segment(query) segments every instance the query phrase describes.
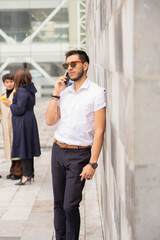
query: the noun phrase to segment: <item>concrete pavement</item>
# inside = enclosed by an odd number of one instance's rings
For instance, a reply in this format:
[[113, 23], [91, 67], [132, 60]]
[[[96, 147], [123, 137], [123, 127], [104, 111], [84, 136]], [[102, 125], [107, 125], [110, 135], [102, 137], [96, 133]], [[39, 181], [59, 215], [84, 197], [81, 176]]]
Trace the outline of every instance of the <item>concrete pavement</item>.
[[[26, 186], [19, 186], [13, 185], [18, 181], [8, 180], [7, 181], [6, 176], [9, 172], [10, 162], [4, 160], [2, 133], [1, 126], [0, 129], [0, 173], [2, 177], [0, 180], [0, 240], [49, 240], [54, 239], [53, 216], [53, 201], [51, 179], [50, 159], [51, 157], [51, 148], [53, 140], [53, 134], [55, 127], [46, 126], [45, 119], [45, 113], [49, 100], [38, 98], [35, 110], [39, 128], [40, 139], [42, 152], [41, 156], [35, 159], [35, 180], [30, 186], [29, 182]], [[95, 179], [91, 181], [87, 181], [83, 193], [83, 200], [80, 206], [81, 218], [81, 223], [80, 240], [103, 240], [102, 233], [101, 222], [100, 218]]]

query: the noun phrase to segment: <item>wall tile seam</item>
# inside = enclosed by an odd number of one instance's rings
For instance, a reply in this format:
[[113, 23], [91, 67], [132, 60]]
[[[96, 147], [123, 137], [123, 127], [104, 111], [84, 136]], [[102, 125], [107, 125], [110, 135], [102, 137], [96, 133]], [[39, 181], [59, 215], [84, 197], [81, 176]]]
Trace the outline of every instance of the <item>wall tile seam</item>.
[[145, 76], [140, 77], [138, 76], [137, 78], [135, 74], [134, 82], [137, 83], [144, 83], [145, 81], [145, 84], [149, 84], [154, 81], [154, 84], [156, 82], [160, 82], [160, 77], [159, 76], [160, 74], [158, 73], [154, 75], [152, 73], [152, 75], [148, 77], [147, 76], [143, 77]]
[[142, 186], [144, 185], [138, 186], [138, 184], [134, 187], [137, 189], [149, 190], [153, 189], [151, 190], [160, 190], [160, 185], [154, 186], [156, 185], [152, 186], [154, 185], [150, 186]]
[[130, 1], [128, 0], [122, 0], [121, 6], [122, 4], [126, 4], [126, 2]]
[[[115, 200], [114, 193], [113, 191], [113, 196], [111, 197], [110, 191], [109, 190], [107, 182], [106, 184], [107, 188], [107, 192], [109, 201], [108, 205], [110, 209], [113, 222], [114, 222], [114, 204], [112, 208], [111, 202], [112, 204], [112, 200], [113, 198], [113, 202]], [[114, 177], [114, 173], [113, 175], [112, 173], [113, 179], [116, 179]], [[113, 173], [113, 169], [112, 167], [112, 171]]]
[[[109, 236], [109, 240], [112, 240], [111, 237], [113, 234], [113, 230], [116, 234], [117, 236], [117, 231], [115, 222], [113, 210], [112, 212], [110, 207], [110, 209], [111, 215], [108, 215], [112, 217], [110, 218], [109, 219], [107, 215], [106, 217], [107, 224]], [[104, 230], [105, 228], [102, 230], [105, 232]], [[110, 225], [111, 227], [112, 228], [109, 227]], [[118, 240], [118, 236], [117, 239]]]
[[[133, 82], [132, 79], [131, 79], [127, 76], [124, 75], [124, 71], [120, 72], [116, 71], [112, 71], [110, 68], [106, 68], [107, 72], [108, 73], [113, 76], [116, 75], [121, 78], [122, 78], [128, 82]], [[121, 79], [118, 80], [121, 81]]]
[[[118, 186], [120, 185], [117, 183], [117, 179], [118, 180], [115, 175], [115, 174], [113, 174], [114, 180], [115, 186], [116, 184], [118, 194], [119, 196], [120, 202], [123, 202], [121, 203], [125, 202], [126, 198], [124, 200], [123, 197], [121, 197], [121, 192]], [[112, 169], [113, 171], [113, 166]], [[112, 172], [114, 173], [114, 171]], [[125, 188], [125, 190], [126, 190], [126, 189]]]
[[[114, 170], [111, 163], [111, 167], [113, 174], [112, 174], [114, 179], [113, 183], [114, 181], [115, 183], [116, 184], [118, 193], [120, 200], [121, 203], [124, 203], [126, 199], [126, 196], [124, 199], [123, 196], [121, 194], [120, 187], [119, 189], [120, 183], [119, 185], [118, 180], [114, 173]], [[126, 154], [125, 149], [124, 145], [123, 144], [124, 150], [124, 151]], [[128, 160], [128, 166], [130, 162]], [[120, 141], [122, 140], [120, 139], [119, 139]], [[133, 171], [133, 170], [134, 169], [130, 170]], [[127, 159], [129, 158], [124, 158]]]
[[[108, 21], [109, 23], [112, 19], [113, 18], [117, 17], [118, 14], [123, 11], [123, 6], [124, 8], [123, 4], [124, 6], [125, 2], [129, 1], [128, 0], [124, 0], [120, 5], [118, 9], [116, 9], [116, 11], [110, 15], [110, 16], [106, 22], [108, 25]], [[107, 16], [106, 17], [107, 19]]]
[[122, 12], [123, 8], [123, 3], [114, 13], [114, 14], [112, 15], [115, 19], [119, 13]]
[[98, 40], [99, 43], [99, 39], [95, 38], [97, 39], [92, 39], [92, 41], [90, 41], [90, 47], [91, 45], [94, 46]]
[[[125, 193], [122, 192], [121, 194], [120, 184], [118, 184], [118, 181], [116, 181], [117, 185], [116, 183], [118, 194], [119, 194], [120, 202], [125, 203], [126, 201], [126, 193], [125, 195], [126, 192], [126, 187], [124, 186]], [[123, 198], [123, 193], [125, 196]]]
[[[132, 19], [132, 23], [133, 33], [132, 38], [133, 36], [132, 43], [132, 59], [133, 63], [132, 70], [132, 74], [131, 74], [133, 85], [133, 95], [135, 91], [135, 86], [134, 88], [135, 82], [135, 75], [136, 71], [135, 64], [135, 55], [136, 51], [135, 38], [135, 31], [136, 33], [135, 26], [135, 4], [136, 4], [134, 0], [133, 2], [133, 6]], [[135, 99], [134, 97], [133, 99]], [[127, 0], [126, 1], [127, 3]], [[133, 108], [134, 110], [134, 107]]]
[[[103, 205], [104, 207], [103, 203], [102, 206], [99, 201], [100, 207], [100, 214], [102, 221], [102, 227], [103, 239], [106, 239], [103, 237], [106, 237], [106, 233], [105, 235], [106, 231], [105, 229], [108, 229], [109, 239], [106, 240], [112, 239], [110, 237], [109, 227], [107, 226], [109, 226], [108, 223], [107, 214], [106, 217], [106, 222], [105, 222], [103, 221], [104, 217], [103, 219], [104, 213], [104, 209]], [[98, 184], [98, 178], [96, 174], [96, 184]], [[100, 191], [99, 187], [98, 189], [98, 193]], [[105, 177], [104, 179], [106, 180]], [[106, 226], [105, 224], [106, 223]]]
[[100, 205], [100, 200], [101, 200], [99, 196], [98, 185], [98, 180], [96, 175], [96, 188], [97, 192], [98, 206], [101, 213], [100, 216], [100, 222], [102, 230], [102, 235], [104, 239], [104, 228], [103, 217], [101, 216], [103, 216], [102, 212], [103, 214], [101, 203]]
[[[114, 128], [116, 140], [117, 142], [115, 143], [118, 143], [118, 139], [120, 139], [119, 136], [119, 125], [117, 129], [116, 127], [117, 127], [115, 123], [116, 122], [111, 120], [110, 122]], [[112, 106], [111, 113], [112, 114], [112, 110], [113, 108]], [[112, 115], [110, 116], [112, 117]]]
[[[115, 220], [114, 215], [114, 208], [113, 211], [111, 211], [112, 216], [110, 217], [112, 217], [110, 225], [111, 223], [112, 227], [110, 230], [110, 228], [108, 229], [109, 231], [110, 236], [113, 236], [113, 233], [116, 234], [116, 239], [118, 240], [119, 239], [117, 229]], [[111, 220], [109, 219], [107, 219], [107, 224], [108, 222], [109, 221]], [[109, 224], [108, 226], [110, 226]], [[112, 240], [111, 238], [110, 240]]]
[[[114, 208], [111, 208], [113, 207], [109, 204], [111, 214], [111, 220], [107, 218], [107, 224], [109, 227], [108, 222], [109, 221], [113, 222], [112, 223], [112, 225], [114, 232], [117, 234], [115, 235], [118, 235], [116, 225], [115, 223], [115, 219], [114, 214], [115, 216]], [[107, 189], [107, 193], [108, 195], [109, 196], [110, 196], [108, 188]], [[110, 197], [108, 197], [109, 199], [109, 203], [111, 202], [111, 198]], [[112, 235], [112, 232], [111, 234], [109, 230], [109, 235]], [[102, 215], [103, 213], [103, 208], [102, 210]], [[117, 240], [118, 238], [118, 236], [117, 236]], [[113, 172], [113, 167], [112, 170]], [[105, 185], [107, 186], [107, 184]]]

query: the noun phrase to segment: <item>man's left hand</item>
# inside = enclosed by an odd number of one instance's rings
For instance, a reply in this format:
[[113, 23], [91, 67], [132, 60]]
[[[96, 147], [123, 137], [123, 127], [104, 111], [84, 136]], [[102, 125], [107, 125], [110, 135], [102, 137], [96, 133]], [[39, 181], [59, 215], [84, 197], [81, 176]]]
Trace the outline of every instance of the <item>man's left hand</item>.
[[81, 177], [81, 181], [85, 180], [83, 179], [91, 180], [92, 179], [95, 172], [95, 169], [92, 168], [92, 165], [91, 167], [88, 163], [83, 169], [80, 175]]

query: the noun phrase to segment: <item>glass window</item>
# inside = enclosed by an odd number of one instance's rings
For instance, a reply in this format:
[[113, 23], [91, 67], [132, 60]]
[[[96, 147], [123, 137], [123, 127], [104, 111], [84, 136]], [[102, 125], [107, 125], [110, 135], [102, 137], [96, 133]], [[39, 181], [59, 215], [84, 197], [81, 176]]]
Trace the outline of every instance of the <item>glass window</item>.
[[[44, 87], [41, 85], [52, 85], [56, 79], [64, 73], [64, 69], [62, 68], [62, 64], [65, 60], [64, 54], [67, 50], [79, 47], [78, 46], [78, 32], [77, 28], [78, 24], [77, 18], [78, 14], [77, 15], [78, 8], [77, 1], [47, 0], [0, 0], [0, 76], [4, 75], [7, 72], [15, 73], [19, 69], [25, 67], [31, 71], [33, 78], [36, 84], [40, 84], [40, 88]], [[0, 81], [0, 93], [2, 86], [2, 81]]]

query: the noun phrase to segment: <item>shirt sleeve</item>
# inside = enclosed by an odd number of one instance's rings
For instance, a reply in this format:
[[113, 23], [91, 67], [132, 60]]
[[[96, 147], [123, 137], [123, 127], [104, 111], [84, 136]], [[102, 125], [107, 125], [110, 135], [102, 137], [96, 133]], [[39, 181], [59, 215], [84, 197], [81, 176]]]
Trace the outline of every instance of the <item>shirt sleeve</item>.
[[105, 88], [100, 88], [100, 90], [96, 92], [94, 99], [94, 112], [97, 111], [106, 106], [106, 93]]

